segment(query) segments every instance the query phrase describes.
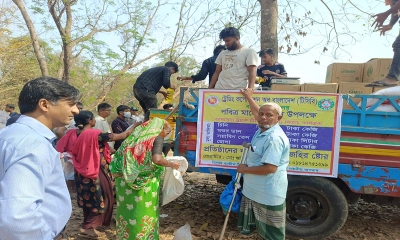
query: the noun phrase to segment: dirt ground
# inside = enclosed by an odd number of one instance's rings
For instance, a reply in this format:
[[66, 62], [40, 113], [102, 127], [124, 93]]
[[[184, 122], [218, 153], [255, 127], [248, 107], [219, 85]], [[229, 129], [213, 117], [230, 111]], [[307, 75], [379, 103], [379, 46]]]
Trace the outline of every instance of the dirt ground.
[[[185, 185], [185, 190], [184, 194], [174, 201], [161, 208], [160, 229], [160, 239], [173, 240], [175, 230], [187, 223], [191, 226], [191, 232], [194, 240], [207, 239], [213, 240], [218, 239], [224, 222], [224, 218], [219, 203], [219, 197], [225, 186], [216, 182], [214, 175], [198, 173], [188, 173], [184, 175]], [[356, 239], [371, 240], [400, 240], [400, 208], [393, 206], [381, 206], [360, 201], [357, 205], [350, 206], [348, 219], [344, 227], [327, 240], [352, 240]], [[76, 237], [83, 219], [81, 211], [73, 200], [73, 213], [67, 227], [67, 231], [71, 239], [80, 239]], [[225, 239], [235, 240], [246, 239], [258, 239], [254, 236], [247, 236], [239, 234], [236, 228], [237, 216], [231, 215], [225, 235]], [[98, 229], [106, 233], [108, 239], [116, 239], [115, 234], [115, 221], [111, 227]]]

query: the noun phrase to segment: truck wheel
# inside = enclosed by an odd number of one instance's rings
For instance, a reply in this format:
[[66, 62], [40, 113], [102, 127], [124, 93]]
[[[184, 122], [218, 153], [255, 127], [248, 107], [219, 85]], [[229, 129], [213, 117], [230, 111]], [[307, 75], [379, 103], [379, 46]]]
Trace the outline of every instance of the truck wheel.
[[288, 188], [286, 202], [286, 232], [287, 236], [297, 238], [324, 239], [330, 236], [340, 229], [346, 222], [348, 214], [348, 205], [345, 197], [338, 187], [330, 181], [324, 178], [318, 177], [296, 176], [289, 176]]

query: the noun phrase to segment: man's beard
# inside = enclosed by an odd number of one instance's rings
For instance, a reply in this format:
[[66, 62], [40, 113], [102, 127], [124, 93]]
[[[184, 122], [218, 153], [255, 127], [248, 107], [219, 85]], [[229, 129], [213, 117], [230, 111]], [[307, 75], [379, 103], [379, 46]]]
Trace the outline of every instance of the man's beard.
[[268, 129], [274, 126], [275, 125], [268, 125], [270, 124], [263, 125], [259, 124], [259, 126], [258, 124], [259, 128], [267, 130]]
[[227, 48], [229, 50], [236, 50], [238, 46], [238, 45], [236, 42], [232, 44], [231, 47]]

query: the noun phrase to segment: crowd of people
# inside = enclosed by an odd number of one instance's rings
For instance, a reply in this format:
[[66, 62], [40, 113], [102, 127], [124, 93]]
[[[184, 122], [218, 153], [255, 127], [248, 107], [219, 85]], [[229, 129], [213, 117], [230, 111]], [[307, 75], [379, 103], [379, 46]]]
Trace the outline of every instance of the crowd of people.
[[[116, 107], [117, 116], [110, 125], [108, 121], [113, 106], [104, 102], [97, 105], [97, 114], [87, 111], [79, 101], [81, 94], [77, 89], [65, 82], [49, 77], [40, 77], [25, 83], [17, 100], [20, 114], [16, 112], [14, 104], [7, 104], [5, 110], [0, 112], [0, 177], [0, 239], [5, 240], [30, 239], [34, 240], [67, 239], [65, 227], [71, 215], [72, 209], [71, 200], [76, 201], [83, 213], [83, 220], [79, 235], [85, 238], [98, 239], [105, 235], [96, 228], [110, 225], [113, 214], [113, 204], [117, 204], [116, 219], [117, 239], [158, 239], [160, 180], [165, 167], [178, 168], [179, 164], [165, 160], [164, 139], [172, 130], [167, 121], [157, 118], [150, 119], [149, 109], [158, 107], [157, 93], [163, 94], [166, 100], [163, 109], [171, 111], [174, 107], [172, 101], [175, 89], [170, 80], [171, 75], [180, 71], [176, 62], [168, 62], [163, 66], [151, 68], [143, 72], [137, 79], [133, 87], [133, 93], [143, 111], [142, 117], [137, 108], [121, 105]], [[222, 30], [219, 36], [225, 44], [215, 48], [212, 57], [205, 60], [199, 73], [190, 77], [178, 76], [177, 80], [190, 80], [194, 83], [205, 79], [209, 75], [209, 89], [240, 90], [247, 101], [259, 128], [254, 135], [251, 142], [252, 149], [244, 164], [238, 164], [237, 171], [244, 174], [243, 193], [239, 216], [238, 227], [243, 234], [249, 234], [256, 230], [261, 239], [285, 240], [285, 201], [288, 182], [286, 169], [289, 163], [289, 140], [278, 123], [282, 118], [282, 108], [277, 103], [266, 103], [260, 107], [251, 97], [257, 80], [263, 89], [269, 89], [273, 77], [286, 77], [287, 73], [283, 65], [275, 61], [272, 49], [264, 49], [258, 54], [263, 64], [258, 66], [257, 52], [240, 44], [240, 32], [235, 28], [229, 27]], [[392, 13], [391, 23], [398, 21], [394, 11], [400, 9], [400, 1], [392, 0], [389, 12], [376, 15], [376, 24], [383, 34], [392, 27], [382, 26], [384, 20]], [[377, 85], [397, 84], [400, 64], [392, 64], [388, 77], [372, 84]], [[395, 54], [394, 63], [398, 60], [398, 38], [394, 44]]]
[[[179, 164], [166, 160], [164, 139], [173, 130], [166, 120], [150, 118], [149, 109], [158, 107], [157, 92], [165, 96], [164, 110], [172, 111], [175, 87], [171, 83], [171, 75], [179, 71], [177, 63], [167, 62], [164, 66], [151, 68], [140, 75], [133, 87], [133, 93], [143, 111], [143, 115], [139, 115], [139, 109], [122, 104], [115, 108], [117, 117], [109, 124], [109, 118], [113, 107], [105, 101], [97, 105], [97, 115], [84, 109], [78, 90], [66, 83], [50, 77], [40, 77], [25, 84], [20, 93], [18, 103], [21, 114], [16, 113], [14, 105], [6, 104], [7, 120], [14, 118], [0, 133], [0, 236], [4, 239], [66, 239], [65, 226], [71, 214], [71, 200], [77, 202], [78, 207], [82, 208], [83, 218], [79, 236], [90, 239], [104, 238], [104, 233], [98, 231], [98, 226], [110, 226], [113, 214], [113, 204], [118, 205], [115, 218], [117, 239], [158, 239], [159, 211], [159, 195], [161, 176], [165, 167], [178, 168]], [[199, 74], [188, 77], [178, 77], [178, 80], [201, 81], [209, 74], [210, 88], [223, 89], [239, 89], [249, 102], [260, 129], [253, 138], [254, 153], [250, 154], [246, 165], [238, 165], [238, 171], [244, 174], [244, 196], [238, 225], [243, 234], [249, 234], [256, 225], [258, 233], [263, 239], [285, 239], [285, 197], [287, 185], [286, 171], [289, 148], [288, 140], [278, 123], [282, 116], [282, 109], [276, 104], [269, 102], [259, 108], [251, 97], [257, 74], [265, 76], [267, 84], [270, 75], [286, 75], [283, 66], [274, 62], [271, 50], [262, 51], [263, 65], [257, 70], [257, 54], [254, 50], [240, 45], [240, 31], [232, 27], [221, 30], [220, 37], [226, 45], [216, 46], [213, 56], [205, 61]]]

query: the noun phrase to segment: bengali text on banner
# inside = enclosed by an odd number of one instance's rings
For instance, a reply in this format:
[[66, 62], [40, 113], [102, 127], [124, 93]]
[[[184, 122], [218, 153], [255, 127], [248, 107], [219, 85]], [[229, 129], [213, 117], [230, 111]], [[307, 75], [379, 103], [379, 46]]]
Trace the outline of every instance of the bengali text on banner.
[[[280, 124], [290, 141], [290, 163], [288, 169], [289, 174], [337, 177], [340, 139], [340, 123], [342, 103], [342, 99], [339, 94], [335, 94], [284, 92], [255, 91], [253, 97], [260, 106], [267, 102], [275, 102], [283, 108], [283, 117]], [[199, 119], [197, 129], [196, 167], [235, 168], [239, 162], [243, 148], [241, 144], [245, 141], [250, 143], [254, 134], [258, 128], [257, 122], [252, 115], [248, 102], [238, 90], [212, 90], [202, 89], [199, 93]]]

